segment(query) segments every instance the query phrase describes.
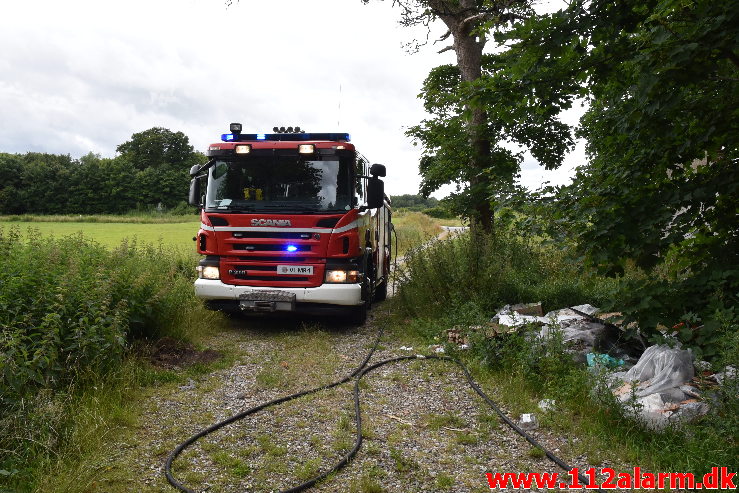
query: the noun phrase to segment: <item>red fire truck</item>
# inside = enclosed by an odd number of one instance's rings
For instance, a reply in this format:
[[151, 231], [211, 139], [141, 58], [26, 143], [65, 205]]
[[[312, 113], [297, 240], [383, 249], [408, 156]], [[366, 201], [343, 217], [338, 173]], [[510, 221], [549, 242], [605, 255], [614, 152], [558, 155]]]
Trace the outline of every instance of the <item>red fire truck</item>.
[[209, 308], [231, 312], [264, 312], [287, 311], [320, 312], [339, 309], [358, 323], [364, 322], [372, 302], [383, 300], [387, 294], [391, 252], [390, 246], [391, 218], [390, 203], [384, 192], [385, 165], [369, 163], [355, 148], [347, 133], [307, 133], [297, 128], [276, 128], [270, 134], [241, 134], [242, 124], [232, 123], [228, 134], [223, 134], [220, 142], [208, 146], [208, 163], [192, 167], [189, 203], [201, 207], [201, 226], [196, 238], [197, 252], [205, 256], [199, 263], [195, 291]]

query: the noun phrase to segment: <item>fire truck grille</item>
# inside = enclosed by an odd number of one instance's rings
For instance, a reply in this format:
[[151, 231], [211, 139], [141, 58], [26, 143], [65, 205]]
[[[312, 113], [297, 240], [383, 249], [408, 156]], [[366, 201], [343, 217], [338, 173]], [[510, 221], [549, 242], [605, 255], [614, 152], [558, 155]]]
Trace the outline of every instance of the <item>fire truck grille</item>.
[[233, 232], [233, 238], [249, 238], [272, 239], [299, 239], [306, 240], [311, 238], [312, 234], [308, 232]]
[[304, 262], [310, 259], [303, 257], [281, 256], [250, 256], [248, 257], [238, 257], [239, 260], [246, 261], [252, 261], [275, 262], [288, 262], [293, 263]]
[[274, 276], [263, 276], [247, 275], [240, 274], [232, 276], [236, 279], [242, 280], [259, 281], [308, 281], [311, 279], [309, 277], [299, 276], [288, 276], [282, 275], [278, 277]]
[[[252, 251], [259, 252], [276, 252], [285, 251], [285, 244], [236, 244], [232, 246], [234, 250]], [[296, 252], [307, 252], [311, 251], [311, 245], [294, 245]]]

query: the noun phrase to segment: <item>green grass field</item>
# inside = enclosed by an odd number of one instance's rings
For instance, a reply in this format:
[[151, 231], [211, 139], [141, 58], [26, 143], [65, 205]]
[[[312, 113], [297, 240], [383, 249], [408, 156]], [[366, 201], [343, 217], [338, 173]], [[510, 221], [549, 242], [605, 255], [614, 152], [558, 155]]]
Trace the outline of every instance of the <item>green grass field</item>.
[[119, 245], [124, 239], [133, 240], [140, 244], [153, 244], [184, 251], [195, 251], [195, 246], [192, 239], [197, 233], [200, 223], [198, 219], [185, 222], [175, 223], [165, 223], [73, 222], [11, 221], [0, 220], [0, 227], [7, 231], [11, 228], [18, 228], [22, 237], [38, 234], [45, 236], [53, 236], [59, 238], [80, 233], [87, 238], [91, 239], [108, 248], [113, 248]]

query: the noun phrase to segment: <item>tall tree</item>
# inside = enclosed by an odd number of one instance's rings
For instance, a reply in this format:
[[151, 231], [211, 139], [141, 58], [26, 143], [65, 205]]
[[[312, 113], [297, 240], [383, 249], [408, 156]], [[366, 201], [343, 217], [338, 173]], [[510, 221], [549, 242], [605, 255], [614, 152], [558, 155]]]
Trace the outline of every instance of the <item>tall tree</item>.
[[159, 127], [154, 127], [147, 130], [133, 134], [131, 139], [119, 145], [116, 150], [125, 159], [136, 169], [143, 170], [150, 167], [169, 166], [182, 170], [187, 170], [190, 165], [195, 164], [196, 154], [186, 135], [180, 131], [174, 132], [168, 129]]
[[[493, 229], [493, 214], [490, 202], [491, 183], [518, 168], [512, 165], [511, 153], [496, 147], [491, 138], [489, 113], [483, 105], [475, 104], [474, 98], [461, 101], [447, 101], [444, 109], [432, 100], [440, 94], [432, 88], [426, 91], [427, 110], [436, 110], [444, 116], [457, 117], [447, 128], [439, 121], [417, 127], [409, 133], [423, 144], [425, 155], [419, 168], [425, 180], [422, 192], [426, 195], [446, 182], [455, 181], [465, 188], [461, 202], [471, 205], [464, 212], [473, 219], [473, 223], [488, 231]], [[452, 44], [439, 52], [453, 50], [457, 60], [456, 69], [442, 68], [430, 76], [426, 86], [435, 86], [437, 76], [458, 78], [461, 85], [466, 86], [478, 81], [483, 76], [483, 51], [488, 40], [488, 30], [492, 27], [501, 27], [525, 16], [528, 12], [529, 0], [393, 0], [393, 5], [400, 9], [402, 26], [430, 26], [435, 20], [441, 20], [448, 30], [439, 40], [452, 39]], [[459, 169], [459, 161], [454, 164], [447, 159], [452, 153], [465, 167]], [[467, 142], [459, 142], [461, 136]], [[463, 94], [455, 91], [456, 97]], [[361, 0], [367, 4], [371, 0]], [[449, 114], [450, 110], [457, 114]]]
[[589, 162], [581, 166], [572, 186], [561, 192], [562, 222], [588, 261], [607, 272], [617, 273], [634, 264], [649, 274], [623, 282], [619, 309], [638, 321], [643, 330], [655, 329], [659, 324], [670, 327], [683, 319], [681, 338], [690, 345], [703, 348], [707, 357], [713, 356], [722, 333], [739, 324], [735, 308], [739, 294], [739, 226], [737, 202], [739, 191], [739, 53], [739, 9], [736, 1], [688, 0], [626, 0], [615, 2], [572, 0], [567, 7], [551, 15], [534, 17], [509, 34], [510, 62], [506, 71], [536, 90], [553, 90], [561, 99], [585, 94], [591, 103], [577, 130], [586, 141]]

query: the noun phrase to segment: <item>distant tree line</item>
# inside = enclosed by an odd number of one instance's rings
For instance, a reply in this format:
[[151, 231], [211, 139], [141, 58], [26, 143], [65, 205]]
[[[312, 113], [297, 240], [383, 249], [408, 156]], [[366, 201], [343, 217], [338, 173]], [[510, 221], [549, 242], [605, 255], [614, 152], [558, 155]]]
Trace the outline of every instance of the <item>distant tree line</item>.
[[449, 209], [445, 203], [433, 197], [425, 197], [419, 194], [402, 194], [404, 195], [391, 196], [392, 205], [393, 209], [405, 209], [417, 212], [422, 212], [432, 217], [441, 218], [451, 218], [455, 216]]
[[56, 214], [79, 213], [117, 214], [160, 207], [169, 210], [176, 208], [186, 211], [185, 203], [189, 185], [188, 171], [193, 164], [205, 162], [205, 155], [195, 151], [184, 133], [156, 127], [133, 135], [130, 140], [117, 147], [118, 156], [111, 159], [90, 153], [76, 160], [69, 156], [38, 153], [14, 154], [0, 153], [0, 168], [5, 173], [0, 186], [0, 214]]
[[393, 207], [406, 208], [416, 210], [421, 210], [439, 206], [439, 200], [432, 197], [424, 197], [418, 194], [404, 194], [402, 195], [397, 195], [391, 196], [392, 204]]

